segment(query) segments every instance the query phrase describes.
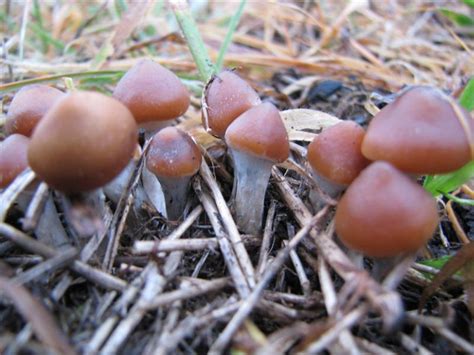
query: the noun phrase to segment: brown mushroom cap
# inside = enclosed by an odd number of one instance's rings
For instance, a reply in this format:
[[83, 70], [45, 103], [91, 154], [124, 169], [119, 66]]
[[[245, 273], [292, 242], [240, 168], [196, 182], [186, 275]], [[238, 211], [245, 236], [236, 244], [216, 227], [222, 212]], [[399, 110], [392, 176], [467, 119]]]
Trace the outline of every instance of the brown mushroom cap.
[[138, 135], [136, 123], [132, 115], [126, 107], [114, 99], [99, 93], [78, 91], [67, 95], [56, 104], [45, 116], [34, 131], [28, 151], [28, 159], [30, 166], [41, 179], [51, 186], [59, 190], [70, 193], [88, 191], [102, 186], [113, 179], [128, 163], [132, 157], [135, 149]]
[[439, 220], [436, 207], [436, 201], [424, 189], [387, 162], [378, 161], [372, 164], [363, 171], [351, 184], [339, 202], [335, 217], [335, 225], [337, 234], [344, 244], [370, 257], [390, 257], [409, 252], [415, 252], [429, 240], [435, 231]]
[[5, 126], [7, 134], [18, 133], [29, 137], [40, 120], [58, 99], [62, 98], [65, 94], [61, 91], [55, 88], [45, 85], [37, 84], [24, 86], [14, 97], [9, 107], [6, 118]]
[[246, 111], [233, 121], [226, 131], [225, 140], [228, 146], [236, 150], [244, 152], [251, 155], [276, 162], [283, 162], [289, 157], [289, 143], [287, 133], [281, 117], [277, 108], [273, 105], [269, 103], [263, 103]]
[[154, 135], [150, 144], [146, 162], [148, 169], [158, 177], [166, 177], [175, 178], [187, 176], [191, 176], [197, 173], [201, 165], [202, 157], [200, 150], [192, 138], [186, 133], [174, 127], [168, 127], [163, 129]]
[[0, 143], [0, 188], [3, 188], [7, 186], [28, 166], [27, 155], [27, 151], [30, 140], [29, 138], [19, 134], [12, 134]]
[[186, 88], [175, 74], [154, 61], [147, 59], [140, 61], [127, 71], [118, 83], [113, 93], [114, 98], [120, 101], [128, 107], [138, 124], [148, 122], [170, 120], [178, 117], [185, 113], [189, 106], [190, 102], [190, 95]]
[[314, 138], [308, 147], [307, 152], [308, 161], [314, 170], [325, 178], [334, 183], [346, 185], [351, 183], [358, 175], [370, 162], [361, 154], [361, 146], [365, 133], [363, 129], [357, 124], [351, 121], [344, 121], [326, 129]]
[[435, 174], [453, 171], [461, 167], [473, 159], [474, 139], [474, 123], [469, 113], [440, 91], [429, 87], [414, 87], [405, 92], [393, 102], [385, 107], [374, 117], [369, 126], [362, 144], [362, 153], [371, 160], [384, 160], [393, 164], [402, 171], [420, 174]]
[[204, 98], [205, 102], [203, 106], [203, 126], [212, 134], [219, 137], [224, 137], [227, 127], [240, 115], [252, 107], [261, 103], [259, 96], [251, 86], [246, 81], [242, 79], [233, 71], [227, 71], [222, 72], [211, 80], [206, 88]]

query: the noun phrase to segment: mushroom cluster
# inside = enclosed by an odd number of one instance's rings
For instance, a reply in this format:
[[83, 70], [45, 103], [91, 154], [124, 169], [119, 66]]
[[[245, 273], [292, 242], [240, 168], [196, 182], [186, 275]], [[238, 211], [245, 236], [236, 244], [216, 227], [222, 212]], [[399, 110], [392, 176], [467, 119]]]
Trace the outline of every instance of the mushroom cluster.
[[287, 132], [278, 110], [272, 103], [262, 103], [258, 95], [249, 84], [239, 77], [235, 72], [227, 70], [211, 79], [205, 89], [202, 107], [202, 119], [204, 128], [213, 135], [224, 139], [229, 149], [234, 168], [234, 184], [231, 201], [237, 226], [241, 231], [251, 234], [260, 234], [263, 216], [265, 196], [273, 164], [285, 162], [289, 155], [289, 144]]
[[393, 261], [397, 256], [414, 253], [430, 239], [436, 229], [439, 219], [434, 198], [415, 182], [413, 174], [430, 174], [453, 171], [470, 162], [474, 157], [474, 127], [473, 120], [464, 109], [439, 90], [419, 85], [403, 91], [393, 102], [382, 109], [372, 120], [363, 138], [357, 142], [358, 150], [366, 159], [374, 161], [354, 179], [338, 203], [335, 216], [336, 233], [341, 241], [348, 247], [375, 259], [376, 269], [378, 260], [389, 258]]
[[[200, 149], [191, 136], [175, 127], [168, 127], [189, 108], [190, 100], [188, 91], [175, 74], [151, 60], [142, 60], [130, 69], [117, 84], [112, 97], [93, 92], [77, 91], [65, 93], [49, 86], [39, 85], [25, 87], [18, 92], [11, 103], [7, 114], [6, 131], [11, 134], [0, 146], [0, 183], [3, 188], [28, 165], [48, 185], [67, 194], [77, 194], [92, 191], [105, 185], [111, 201], [117, 203], [122, 192], [138, 167], [136, 152], [142, 150], [138, 143], [138, 128], [145, 130], [146, 157], [142, 172], [143, 190], [157, 210], [170, 220], [180, 220], [184, 211], [191, 179], [200, 169], [202, 158]], [[317, 135], [307, 148], [307, 158], [318, 190], [310, 192], [310, 201], [315, 210], [320, 209], [328, 197], [334, 199], [346, 189], [336, 209], [335, 224], [338, 237], [347, 246], [370, 257], [385, 258], [418, 250], [433, 234], [438, 222], [436, 203], [408, 174], [432, 174], [452, 171], [471, 161], [474, 155], [474, 124], [468, 113], [440, 90], [419, 86], [405, 90], [373, 118], [366, 132], [354, 122], [343, 121]], [[225, 142], [234, 170], [234, 185], [230, 202], [236, 222], [242, 233], [257, 234], [261, 232], [266, 192], [273, 165], [284, 162], [290, 154], [288, 136], [278, 109], [270, 103], [262, 102], [256, 91], [233, 71], [225, 70], [211, 79], [205, 88], [202, 104], [202, 121], [205, 129]], [[162, 193], [157, 195], [157, 186]]]

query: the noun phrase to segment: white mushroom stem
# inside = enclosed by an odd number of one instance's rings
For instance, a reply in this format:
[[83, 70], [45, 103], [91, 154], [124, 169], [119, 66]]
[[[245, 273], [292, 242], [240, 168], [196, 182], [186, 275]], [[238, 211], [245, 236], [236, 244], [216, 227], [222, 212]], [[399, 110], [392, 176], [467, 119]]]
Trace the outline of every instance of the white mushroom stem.
[[323, 192], [331, 198], [335, 198], [347, 188], [347, 185], [343, 184], [334, 183], [330, 181], [324, 177], [313, 170], [312, 173], [313, 178], [317, 185], [320, 191], [318, 189], [312, 188], [309, 195], [310, 202], [315, 213], [322, 209], [327, 202], [320, 192]]
[[160, 177], [159, 181], [161, 185], [165, 199], [166, 204], [167, 218], [172, 221], [178, 220], [182, 216], [187, 200], [187, 196], [189, 189], [190, 185], [190, 181], [192, 176], [184, 176], [186, 177], [172, 178]]
[[127, 188], [131, 178], [136, 168], [136, 161], [132, 159], [117, 177], [115, 178], [109, 183], [103, 187], [104, 194], [112, 201], [116, 204], [118, 203], [123, 193]]
[[272, 167], [274, 163], [270, 161], [232, 149], [230, 149], [234, 165], [234, 184], [232, 196], [234, 207], [234, 216], [241, 231], [250, 234], [259, 234], [261, 230], [265, 196]]

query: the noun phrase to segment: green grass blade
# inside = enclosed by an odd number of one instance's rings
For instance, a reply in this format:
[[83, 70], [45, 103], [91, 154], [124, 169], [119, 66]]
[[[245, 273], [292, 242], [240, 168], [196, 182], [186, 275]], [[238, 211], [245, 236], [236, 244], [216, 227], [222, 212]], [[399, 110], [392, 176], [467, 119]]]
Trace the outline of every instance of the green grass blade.
[[89, 78], [109, 77], [114, 76], [121, 76], [123, 73], [123, 71], [114, 71], [111, 70], [107, 71], [91, 71], [85, 72], [67, 73], [54, 75], [50, 75], [36, 78], [18, 81], [6, 84], [0, 85], [0, 94], [4, 94], [13, 91], [17, 90], [26, 85], [33, 84], [44, 83], [48, 83], [55, 82], [65, 77], [80, 79]]
[[464, 4], [465, 4], [470, 7], [474, 9], [474, 0], [462, 0]]
[[468, 27], [474, 26], [474, 19], [467, 15], [450, 10], [445, 8], [442, 8], [438, 10], [446, 17], [457, 25], [459, 26]]
[[459, 198], [451, 194], [447, 193], [446, 193], [442, 195], [453, 201], [459, 204], [471, 206], [474, 206], [474, 200], [470, 199]]
[[242, 14], [247, 0], [241, 0], [239, 7], [234, 15], [230, 20], [228, 30], [225, 38], [220, 49], [216, 63], [216, 71], [217, 73], [221, 71], [223, 64], [225, 55], [230, 44]]
[[447, 194], [456, 189], [463, 184], [469, 180], [474, 177], [474, 161], [472, 161], [453, 173], [451, 173], [440, 175], [432, 175], [429, 179], [425, 179], [424, 188], [434, 196], [438, 196], [442, 194]]
[[471, 78], [463, 91], [459, 100], [460, 104], [469, 111], [470, 111], [474, 110], [474, 78]]
[[200, 74], [201, 79], [206, 82], [211, 78], [215, 71], [214, 65], [210, 59], [206, 48], [196, 24], [185, 1], [175, 0], [170, 1], [176, 19], [183, 33], [196, 65]]

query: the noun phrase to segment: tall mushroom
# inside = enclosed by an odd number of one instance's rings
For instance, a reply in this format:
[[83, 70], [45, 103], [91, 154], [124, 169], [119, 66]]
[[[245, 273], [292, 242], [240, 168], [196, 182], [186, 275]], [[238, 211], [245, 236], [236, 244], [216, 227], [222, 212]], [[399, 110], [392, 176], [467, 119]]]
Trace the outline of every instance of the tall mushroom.
[[168, 219], [173, 220], [178, 220], [182, 215], [186, 202], [191, 178], [197, 173], [201, 165], [202, 157], [199, 148], [191, 137], [186, 133], [174, 127], [167, 127], [155, 134], [152, 139], [146, 158], [146, 166], [158, 179], [162, 187], [165, 198], [167, 215]]
[[[314, 177], [320, 190], [334, 198], [348, 186], [370, 162], [361, 154], [361, 146], [365, 133], [363, 129], [357, 124], [351, 121], [343, 121], [326, 129], [314, 138], [307, 148], [307, 159], [312, 168]], [[318, 211], [323, 201], [319, 193], [313, 188], [310, 193], [310, 199], [313, 206]]]
[[39, 84], [23, 86], [16, 94], [11, 102], [7, 113], [5, 125], [6, 131], [9, 134], [18, 133], [28, 137], [32, 135], [33, 130], [41, 119], [52, 106], [61, 98], [65, 95], [63, 92], [55, 88], [45, 85]]
[[259, 96], [249, 84], [237, 75], [234, 71], [226, 70], [211, 79], [206, 88], [203, 96], [202, 113], [202, 117], [203, 125], [208, 132], [218, 137], [223, 138], [227, 127], [240, 115], [249, 109], [261, 103]]
[[444, 173], [456, 170], [474, 159], [474, 122], [467, 111], [438, 89], [424, 86], [410, 88], [402, 93], [390, 104], [385, 107], [372, 119], [362, 144], [362, 152], [368, 159], [388, 161], [404, 172], [419, 174], [433, 174]]
[[435, 231], [439, 220], [435, 200], [420, 186], [390, 164], [382, 161], [371, 163], [351, 184], [339, 202], [336, 210], [335, 221], [336, 232], [341, 241], [347, 246], [375, 260], [376, 267], [381, 268], [383, 259], [392, 259], [400, 255], [415, 252], [429, 240]]
[[44, 117], [34, 131], [28, 151], [28, 157], [29, 165], [41, 179], [54, 188], [67, 193], [79, 193], [93, 190], [104, 185], [118, 175], [131, 159], [137, 142], [137, 127], [132, 115], [126, 107], [114, 99], [98, 93], [77, 91], [67, 95], [59, 101]]
[[234, 179], [233, 198], [236, 222], [240, 229], [247, 233], [258, 234], [261, 228], [264, 206], [264, 199], [272, 167], [276, 163], [284, 162], [289, 157], [289, 144], [286, 130], [277, 108], [269, 103], [263, 103], [245, 112], [232, 122], [225, 133], [225, 140], [230, 149], [234, 167]]
[[190, 103], [190, 97], [189, 93], [178, 77], [174, 73], [157, 63], [149, 59], [143, 59], [138, 62], [131, 68], [126, 73], [117, 84], [113, 93], [113, 97], [122, 102], [130, 110], [139, 126], [147, 131], [150, 136], [159, 129], [170, 124], [170, 121], [184, 114], [188, 108]]

